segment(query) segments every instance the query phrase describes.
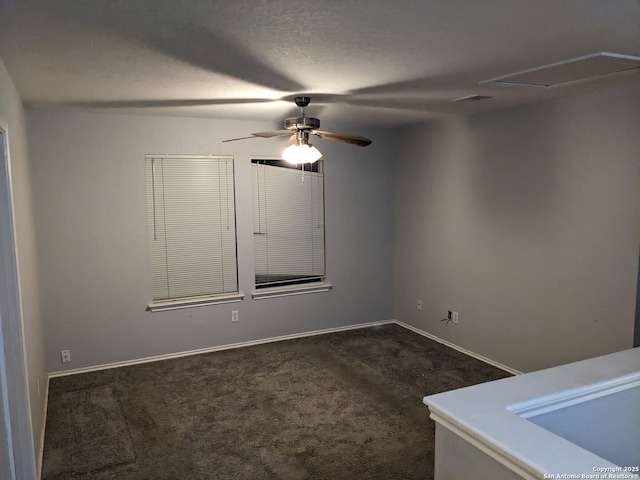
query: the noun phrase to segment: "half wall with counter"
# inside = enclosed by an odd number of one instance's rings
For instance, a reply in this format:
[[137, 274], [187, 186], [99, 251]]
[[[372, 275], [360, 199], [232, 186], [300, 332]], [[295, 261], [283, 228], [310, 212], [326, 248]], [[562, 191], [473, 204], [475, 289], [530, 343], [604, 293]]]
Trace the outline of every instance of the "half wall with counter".
[[426, 397], [424, 401], [436, 423], [435, 480], [485, 478], [494, 480], [579, 478], [610, 479], [640, 479], [640, 347], [596, 358]]

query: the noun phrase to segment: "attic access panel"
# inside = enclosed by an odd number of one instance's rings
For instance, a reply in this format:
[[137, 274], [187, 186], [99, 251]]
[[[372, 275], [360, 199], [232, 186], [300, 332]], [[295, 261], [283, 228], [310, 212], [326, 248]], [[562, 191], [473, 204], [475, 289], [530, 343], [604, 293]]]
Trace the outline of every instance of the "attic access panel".
[[479, 83], [485, 85], [495, 85], [543, 88], [549, 88], [571, 84], [609, 76], [640, 71], [640, 57], [604, 52], [592, 54], [542, 66], [482, 81]]

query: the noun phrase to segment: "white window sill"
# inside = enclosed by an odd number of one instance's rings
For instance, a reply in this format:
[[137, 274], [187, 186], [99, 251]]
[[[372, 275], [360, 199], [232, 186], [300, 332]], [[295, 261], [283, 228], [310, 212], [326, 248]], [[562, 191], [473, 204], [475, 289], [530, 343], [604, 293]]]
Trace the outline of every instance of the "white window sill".
[[326, 292], [333, 288], [331, 284], [327, 283], [322, 283], [318, 284], [300, 285], [282, 287], [276, 287], [260, 289], [252, 292], [252, 299], [259, 299], [274, 298], [287, 296], [317, 293]]
[[240, 302], [245, 298], [243, 293], [220, 296], [194, 297], [184, 299], [161, 301], [155, 302], [148, 305], [146, 310], [153, 312], [189, 308], [212, 305]]

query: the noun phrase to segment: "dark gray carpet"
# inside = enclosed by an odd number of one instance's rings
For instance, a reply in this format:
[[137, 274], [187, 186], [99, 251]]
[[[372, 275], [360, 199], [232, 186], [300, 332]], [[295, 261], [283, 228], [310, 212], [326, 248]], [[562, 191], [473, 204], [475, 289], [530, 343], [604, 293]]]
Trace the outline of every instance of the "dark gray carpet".
[[47, 480], [78, 479], [249, 479], [253, 480], [344, 479], [433, 479], [434, 426], [422, 396], [505, 377], [509, 374], [393, 324], [380, 327], [348, 331], [53, 379], [50, 386], [42, 478]]

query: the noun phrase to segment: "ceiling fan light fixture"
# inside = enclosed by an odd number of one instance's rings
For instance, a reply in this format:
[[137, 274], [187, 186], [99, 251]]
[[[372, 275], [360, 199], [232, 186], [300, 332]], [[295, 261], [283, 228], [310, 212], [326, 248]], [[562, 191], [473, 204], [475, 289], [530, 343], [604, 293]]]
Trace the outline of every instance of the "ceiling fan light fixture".
[[310, 102], [310, 97], [295, 97], [295, 104], [301, 108], [300, 116], [296, 117], [286, 118], [284, 124], [285, 130], [279, 130], [253, 133], [249, 136], [222, 140], [228, 142], [258, 137], [263, 138], [270, 138], [290, 135], [291, 146], [285, 149], [281, 157], [295, 165], [314, 162], [323, 157], [320, 151], [308, 142], [310, 135], [314, 135], [322, 139], [364, 147], [370, 145], [373, 141], [364, 137], [319, 130], [320, 119], [305, 116], [304, 109]]
[[314, 146], [308, 143], [301, 144], [293, 144], [286, 148], [282, 154], [282, 157], [287, 161], [295, 165], [307, 163], [313, 163], [321, 158], [322, 158], [322, 153]]

